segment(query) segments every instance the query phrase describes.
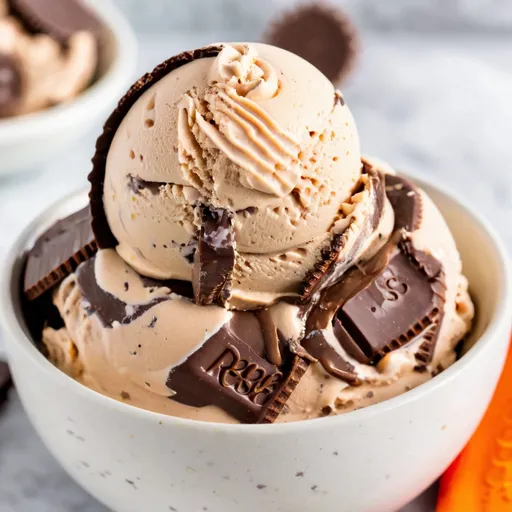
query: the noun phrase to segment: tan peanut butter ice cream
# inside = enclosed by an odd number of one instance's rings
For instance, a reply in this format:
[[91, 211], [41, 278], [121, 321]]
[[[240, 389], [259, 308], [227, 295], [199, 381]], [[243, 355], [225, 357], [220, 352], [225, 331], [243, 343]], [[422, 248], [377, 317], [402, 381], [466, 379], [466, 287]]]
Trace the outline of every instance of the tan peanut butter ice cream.
[[[175, 416], [206, 421], [255, 423], [297, 421], [350, 411], [400, 394], [433, 377], [455, 361], [457, 345], [470, 329], [474, 311], [453, 237], [436, 206], [424, 192], [377, 159], [361, 158], [356, 127], [342, 96], [317, 69], [293, 54], [266, 44], [219, 44], [176, 56], [139, 80], [119, 104], [98, 141], [91, 180], [92, 235], [87, 210], [74, 215], [80, 220], [64, 220], [40, 239], [28, 261], [24, 287], [31, 298], [54, 287], [53, 300], [64, 325], [47, 325], [42, 336], [50, 359], [63, 371], [95, 391], [138, 407]], [[58, 246], [61, 254], [69, 254], [74, 272], [61, 265], [57, 278], [37, 275], [38, 269], [55, 267], [43, 258]], [[79, 234], [73, 237], [70, 228], [80, 222]]]

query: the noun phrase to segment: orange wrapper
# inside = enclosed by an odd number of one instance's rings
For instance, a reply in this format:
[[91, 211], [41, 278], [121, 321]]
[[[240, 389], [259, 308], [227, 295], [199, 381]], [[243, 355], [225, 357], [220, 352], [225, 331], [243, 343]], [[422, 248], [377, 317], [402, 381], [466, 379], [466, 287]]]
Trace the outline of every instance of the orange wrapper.
[[512, 512], [512, 346], [511, 344], [504, 370], [489, 408], [476, 432], [464, 450], [453, 463], [441, 479], [437, 508], [437, 512]]

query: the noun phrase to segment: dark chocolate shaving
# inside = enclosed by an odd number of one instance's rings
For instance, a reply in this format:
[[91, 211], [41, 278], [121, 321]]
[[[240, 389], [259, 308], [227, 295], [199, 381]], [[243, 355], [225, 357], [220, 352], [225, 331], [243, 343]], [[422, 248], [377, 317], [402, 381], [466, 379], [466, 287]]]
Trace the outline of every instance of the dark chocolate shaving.
[[405, 229], [408, 232], [412, 232], [420, 228], [421, 224], [423, 208], [422, 198], [419, 189], [407, 179], [395, 175], [387, 174], [385, 178], [386, 188], [386, 194], [394, 210], [395, 216], [395, 230]]
[[317, 359], [327, 373], [354, 386], [361, 384], [353, 366], [340, 355], [336, 351], [326, 340], [323, 331], [316, 330], [311, 332], [303, 339], [302, 346], [313, 356]]
[[97, 249], [93, 234], [90, 227], [91, 220], [88, 208], [84, 208], [66, 218], [59, 220], [36, 241], [33, 248], [28, 252], [24, 281], [25, 295], [31, 300], [35, 299], [73, 272], [80, 264], [93, 256]]
[[199, 407], [215, 405], [223, 409], [243, 423], [273, 422], [307, 368], [307, 363], [302, 363], [298, 357], [289, 358], [279, 367], [265, 359], [266, 348], [258, 318], [253, 313], [234, 313], [233, 318], [208, 340], [182, 364], [172, 370], [167, 381], [167, 386], [176, 393], [171, 399], [190, 406]]
[[103, 189], [105, 177], [106, 163], [107, 156], [113, 139], [120, 124], [130, 109], [146, 90], [171, 72], [194, 60], [202, 58], [209, 58], [217, 56], [221, 49], [220, 46], [212, 46], [191, 51], [184, 52], [164, 62], [155, 68], [151, 73], [147, 73], [136, 82], [119, 102], [116, 108], [105, 123], [102, 134], [96, 142], [96, 151], [92, 160], [93, 168], [88, 177], [91, 184], [89, 196], [92, 215], [92, 228], [100, 248], [109, 248], [117, 246], [117, 242], [108, 224], [103, 203]]
[[14, 115], [24, 92], [24, 80], [20, 63], [13, 55], [0, 53], [0, 118]]
[[[340, 280], [348, 269], [354, 265], [354, 259], [369, 236], [379, 225], [384, 210], [385, 196], [384, 175], [377, 170], [367, 162], [363, 160], [363, 173], [369, 177], [368, 187], [370, 194], [371, 210], [365, 219], [357, 235], [353, 235], [352, 230], [353, 219], [347, 228], [341, 233], [335, 233], [332, 237], [329, 245], [322, 250], [320, 259], [306, 276], [299, 291], [301, 302], [306, 302], [316, 293]], [[349, 241], [351, 235], [357, 237], [348, 251], [340, 258]]]
[[80, 0], [9, 0], [9, 6], [13, 14], [21, 20], [28, 29], [34, 32], [43, 32], [65, 45], [73, 34], [80, 31], [92, 32], [98, 37], [103, 33], [103, 25], [95, 13]]
[[233, 213], [227, 210], [201, 206], [201, 220], [202, 224], [194, 257], [193, 277], [192, 281], [196, 303], [202, 305], [217, 303], [223, 305], [229, 299], [231, 278], [235, 262], [235, 241]]

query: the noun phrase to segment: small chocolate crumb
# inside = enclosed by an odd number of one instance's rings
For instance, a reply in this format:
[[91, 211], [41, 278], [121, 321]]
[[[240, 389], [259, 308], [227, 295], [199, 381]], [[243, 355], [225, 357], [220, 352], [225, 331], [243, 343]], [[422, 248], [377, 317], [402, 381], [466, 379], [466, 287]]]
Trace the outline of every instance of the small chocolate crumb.
[[304, 476], [304, 472], [300, 471], [301, 472], [298, 472], [294, 475], [297, 477], [302, 477]]
[[125, 400], [129, 400], [130, 398], [130, 394], [124, 391], [121, 391], [121, 395], [120, 393], [122, 399]]
[[129, 284], [128, 282], [124, 282], [124, 290], [127, 291], [129, 290]]
[[171, 506], [169, 506], [169, 509], [174, 512], [177, 512], [177, 509]]
[[132, 480], [126, 479], [124, 480], [130, 485], [135, 488], [136, 487], [134, 482]]
[[332, 412], [332, 407], [327, 405], [328, 406], [324, 406], [321, 411], [324, 416], [327, 416], [331, 414]]
[[374, 393], [373, 391], [369, 391], [366, 395], [367, 398], [372, 398], [374, 397]]
[[157, 321], [157, 317], [155, 316], [154, 316], [151, 321], [148, 325], [148, 328], [154, 328], [155, 325]]
[[263, 484], [259, 484], [255, 487], [257, 487], [257, 489], [262, 490], [266, 488], [267, 486]]
[[339, 455], [338, 451], [334, 451], [333, 454], [334, 456], [338, 456]]
[[313, 485], [312, 487], [311, 485], [311, 490], [315, 492], [317, 491], [318, 487], [318, 485]]

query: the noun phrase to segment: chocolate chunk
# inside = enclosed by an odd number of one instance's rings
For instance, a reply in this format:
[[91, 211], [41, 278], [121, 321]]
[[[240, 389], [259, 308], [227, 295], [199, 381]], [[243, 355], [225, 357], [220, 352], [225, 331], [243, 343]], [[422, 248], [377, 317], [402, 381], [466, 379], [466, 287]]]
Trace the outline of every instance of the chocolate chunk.
[[314, 330], [307, 335], [301, 343], [303, 348], [310, 354], [317, 359], [327, 373], [337, 378], [345, 381], [353, 385], [358, 385], [360, 382], [353, 366], [340, 355], [336, 351], [326, 340], [323, 332], [319, 330]]
[[393, 255], [384, 271], [373, 281], [371, 285], [348, 300], [337, 312], [337, 317], [353, 339], [370, 360], [375, 361], [389, 351], [399, 348], [418, 336], [434, 323], [441, 311], [441, 304], [437, 301], [428, 277], [418, 266], [408, 254], [398, 251]]
[[93, 256], [97, 248], [91, 228], [91, 220], [88, 207], [60, 220], [36, 240], [33, 248], [28, 252], [24, 281], [24, 287], [27, 298], [33, 300], [55, 285], [74, 271], [80, 264]]
[[307, 369], [307, 363], [296, 357], [290, 358], [278, 367], [265, 359], [265, 344], [257, 317], [251, 313], [237, 312], [230, 321], [209, 339], [183, 363], [170, 372], [166, 385], [176, 393], [172, 399], [184, 404], [197, 407], [215, 405], [221, 408], [243, 423], [257, 423], [274, 421], [292, 392]]
[[222, 305], [229, 299], [231, 278], [235, 262], [235, 250], [234, 217], [232, 212], [224, 209], [219, 209], [203, 206], [201, 210], [201, 218], [202, 224], [199, 236], [197, 248], [194, 257], [193, 277], [192, 281], [196, 303], [202, 305], [217, 303]]
[[[349, 271], [343, 281], [325, 291], [310, 315], [307, 324], [307, 332], [317, 329], [325, 329], [331, 318], [334, 324], [334, 332], [345, 351], [356, 360], [364, 364], [374, 364], [387, 353], [403, 346], [422, 334], [427, 335], [439, 323], [443, 313], [445, 289], [443, 268], [432, 256], [414, 249], [409, 242], [400, 242], [398, 246], [393, 238], [371, 261]], [[427, 337], [422, 345], [425, 359], [430, 358], [436, 342], [433, 338]]]
[[[320, 259], [306, 276], [299, 291], [301, 302], [306, 302], [312, 295], [337, 282], [349, 268], [353, 266], [355, 258], [368, 238], [378, 227], [384, 210], [385, 196], [384, 175], [363, 159], [363, 174], [368, 177], [367, 187], [370, 194], [371, 211], [364, 218], [357, 234], [353, 232], [354, 218], [342, 233], [334, 233], [329, 245], [322, 250]], [[355, 240], [349, 240], [355, 236]]]
[[387, 174], [385, 178], [387, 196], [395, 212], [395, 230], [404, 229], [409, 232], [417, 230], [421, 225], [423, 205], [421, 195], [419, 189], [408, 180], [399, 176]]
[[64, 45], [74, 33], [81, 31], [89, 31], [99, 36], [103, 29], [103, 25], [95, 13], [80, 0], [9, 0], [10, 6], [13, 13], [25, 24], [27, 28], [35, 32], [42, 32], [47, 34]]
[[184, 52], [164, 62], [155, 68], [151, 73], [147, 73], [134, 84], [120, 101], [117, 106], [104, 125], [103, 132], [96, 142], [96, 152], [92, 160], [93, 166], [92, 170], [88, 177], [91, 187], [89, 196], [92, 215], [92, 228], [100, 248], [108, 248], [117, 246], [117, 242], [108, 224], [103, 204], [103, 187], [105, 178], [106, 160], [112, 141], [119, 126], [123, 119], [134, 104], [142, 95], [149, 88], [171, 72], [196, 59], [216, 57], [221, 49], [218, 45], [190, 51]]
[[8, 54], [0, 53], [0, 118], [14, 115], [21, 99], [23, 94], [24, 82], [20, 64], [14, 56]]
[[318, 68], [322, 72], [333, 82], [337, 83], [346, 77], [353, 67], [356, 54], [357, 41], [356, 32], [352, 24], [341, 10], [321, 4], [317, 3], [298, 8], [285, 14], [281, 20], [275, 24], [265, 38], [267, 42], [290, 51], [302, 57]]
[[0, 407], [6, 402], [10, 388], [12, 387], [12, 381], [8, 366], [6, 363], [0, 362]]
[[[95, 274], [95, 256], [79, 266], [76, 272], [78, 286], [83, 298], [87, 302], [86, 310], [88, 314], [96, 314], [104, 326], [108, 328], [112, 327], [115, 321], [123, 325], [128, 324], [135, 320], [156, 305], [171, 298], [167, 296], [158, 297], [146, 303], [138, 305], [129, 305], [106, 291], [98, 285]], [[141, 278], [145, 287], [168, 287], [173, 293], [182, 294], [178, 292], [188, 289], [188, 283], [176, 280], [158, 281], [147, 278]]]

